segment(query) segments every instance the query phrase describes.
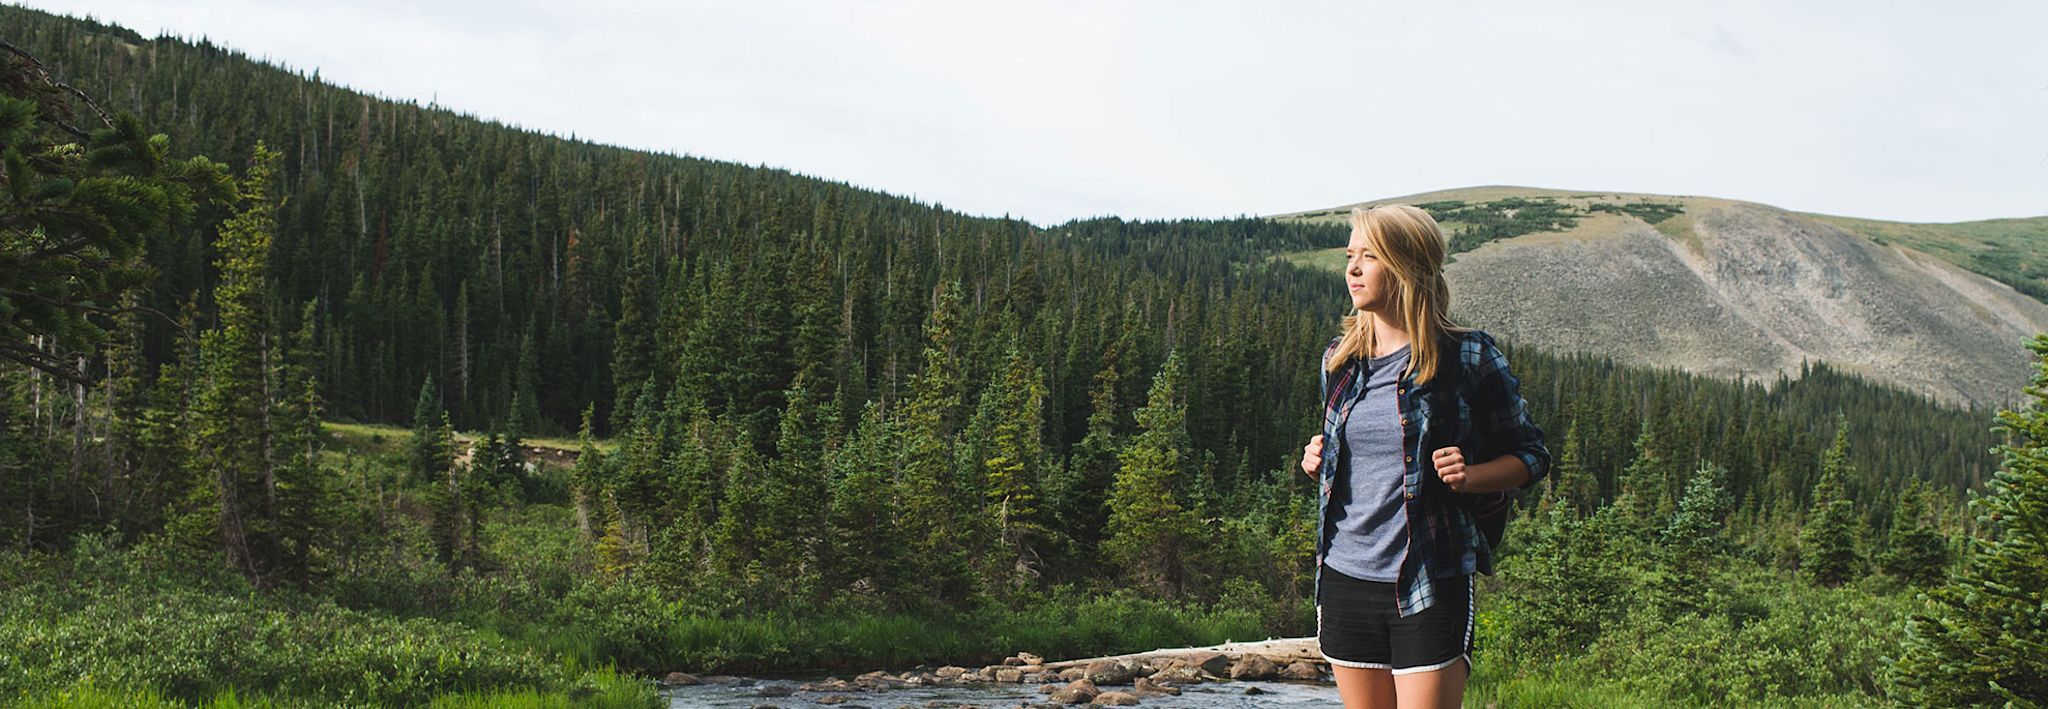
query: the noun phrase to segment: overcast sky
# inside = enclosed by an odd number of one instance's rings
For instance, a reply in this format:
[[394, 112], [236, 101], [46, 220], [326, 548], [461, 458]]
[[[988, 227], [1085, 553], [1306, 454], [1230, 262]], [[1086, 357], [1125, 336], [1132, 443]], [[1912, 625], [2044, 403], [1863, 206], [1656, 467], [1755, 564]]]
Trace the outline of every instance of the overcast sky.
[[152, 35], [202, 37], [373, 95], [437, 104], [487, 119], [624, 146], [773, 166], [940, 203], [969, 213], [1020, 216], [1042, 225], [1096, 215], [1154, 218], [1280, 213], [1462, 186], [1497, 184], [1732, 197], [1802, 210], [1916, 222], [2048, 215], [2048, 2], [2009, 2], [1471, 2], [646, 2], [281, 2], [274, 0], [29, 0], [29, 7], [94, 17]]

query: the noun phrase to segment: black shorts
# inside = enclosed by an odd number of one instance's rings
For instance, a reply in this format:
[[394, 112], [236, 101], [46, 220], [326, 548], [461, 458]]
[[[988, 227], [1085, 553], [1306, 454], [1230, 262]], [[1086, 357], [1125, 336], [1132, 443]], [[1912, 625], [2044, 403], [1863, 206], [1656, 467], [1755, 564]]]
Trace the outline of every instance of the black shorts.
[[1398, 615], [1396, 584], [1356, 579], [1323, 565], [1317, 594], [1318, 637], [1324, 657], [1335, 666], [1370, 669], [1388, 669], [1397, 675], [1445, 668], [1460, 659], [1469, 660], [1474, 649], [1471, 575], [1434, 579], [1435, 601], [1425, 611], [1403, 618]]

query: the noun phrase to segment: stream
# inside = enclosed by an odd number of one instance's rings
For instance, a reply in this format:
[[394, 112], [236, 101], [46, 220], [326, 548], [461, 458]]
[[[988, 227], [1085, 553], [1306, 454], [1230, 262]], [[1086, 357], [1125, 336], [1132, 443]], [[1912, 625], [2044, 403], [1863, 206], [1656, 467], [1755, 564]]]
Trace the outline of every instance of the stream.
[[[898, 687], [882, 691], [846, 690], [830, 691], [801, 689], [803, 685], [823, 682], [830, 678], [819, 675], [765, 678], [738, 677], [726, 682], [713, 682], [663, 689], [662, 693], [672, 708], [719, 707], [797, 709], [896, 709], [904, 707], [923, 709], [970, 707], [1066, 706], [1051, 704], [1050, 695], [1039, 692], [1040, 683], [979, 683]], [[1228, 709], [1281, 706], [1330, 707], [1342, 705], [1335, 686], [1322, 682], [1237, 680], [1179, 686], [1183, 694], [1140, 697], [1137, 707]], [[1131, 685], [1108, 685], [1101, 689], [1131, 691]]]

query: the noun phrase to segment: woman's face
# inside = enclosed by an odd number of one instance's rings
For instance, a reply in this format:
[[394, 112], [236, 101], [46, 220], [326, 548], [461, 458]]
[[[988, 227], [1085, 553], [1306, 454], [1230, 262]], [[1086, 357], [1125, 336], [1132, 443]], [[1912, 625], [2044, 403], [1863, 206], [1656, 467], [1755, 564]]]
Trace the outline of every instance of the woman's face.
[[1391, 305], [1393, 276], [1382, 265], [1370, 244], [1364, 231], [1354, 228], [1346, 249], [1345, 279], [1354, 309], [1372, 312], [1381, 312]]

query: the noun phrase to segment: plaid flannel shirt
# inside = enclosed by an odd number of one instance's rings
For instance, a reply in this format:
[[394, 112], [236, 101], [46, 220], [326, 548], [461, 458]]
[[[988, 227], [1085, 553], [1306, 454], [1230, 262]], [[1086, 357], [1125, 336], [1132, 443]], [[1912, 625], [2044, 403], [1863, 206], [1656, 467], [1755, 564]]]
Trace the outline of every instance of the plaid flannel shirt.
[[[1493, 573], [1492, 554], [1466, 506], [1470, 504], [1502, 504], [1504, 498], [1530, 489], [1550, 472], [1551, 459], [1540, 428], [1531, 420], [1517, 380], [1495, 340], [1481, 330], [1447, 333], [1447, 338], [1456, 340], [1461, 375], [1456, 411], [1432, 412], [1432, 386], [1445, 380], [1441, 373], [1428, 384], [1416, 385], [1412, 373], [1404, 374], [1395, 388], [1403, 432], [1404, 466], [1404, 513], [1409, 528], [1408, 545], [1397, 574], [1398, 612], [1404, 617], [1426, 610], [1435, 602], [1434, 575], [1445, 568], [1459, 573]], [[1318, 538], [1315, 578], [1319, 588], [1322, 563], [1333, 541], [1327, 518], [1333, 485], [1343, 468], [1345, 421], [1369, 374], [1361, 360], [1355, 358], [1334, 374], [1320, 367], [1324, 405], [1322, 466], [1319, 471]], [[1436, 474], [1424, 441], [1453, 441], [1434, 446], [1459, 445], [1468, 464], [1483, 463], [1504, 455], [1515, 455], [1526, 464], [1530, 478], [1516, 490], [1502, 493], [1460, 494], [1449, 489]], [[1336, 344], [1335, 339], [1322, 355], [1326, 366]]]

